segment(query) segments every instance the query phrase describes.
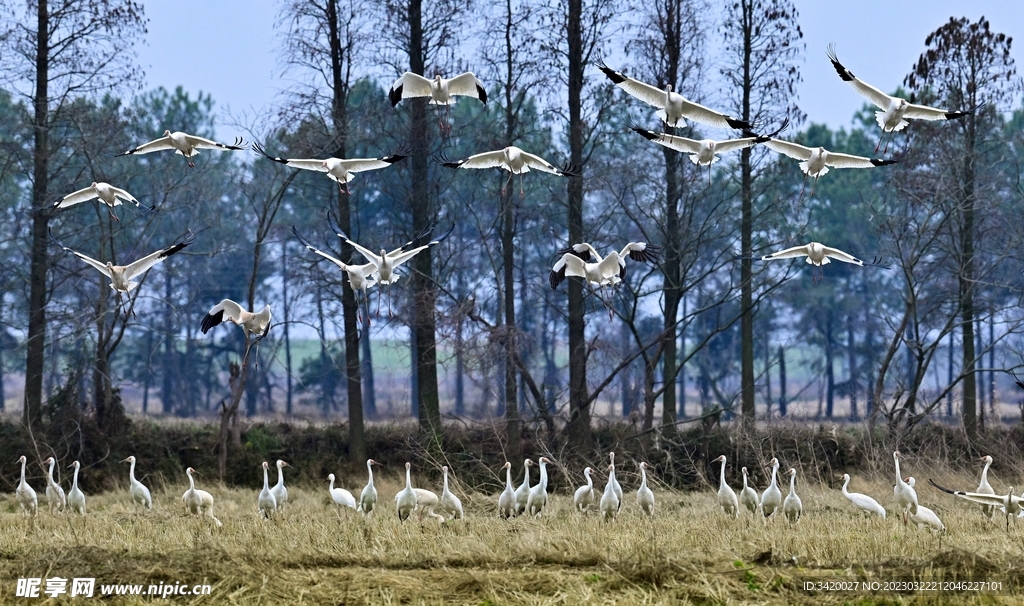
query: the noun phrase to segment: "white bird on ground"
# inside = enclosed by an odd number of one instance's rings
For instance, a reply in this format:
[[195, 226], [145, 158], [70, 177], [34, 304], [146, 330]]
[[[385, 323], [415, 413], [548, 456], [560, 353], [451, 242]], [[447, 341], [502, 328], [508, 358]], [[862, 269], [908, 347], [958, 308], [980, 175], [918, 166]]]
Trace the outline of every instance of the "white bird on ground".
[[720, 486], [717, 493], [719, 504], [725, 514], [736, 519], [739, 515], [739, 504], [737, 496], [733, 489], [726, 483], [725, 473], [726, 459], [726, 455], [721, 455], [712, 462], [721, 462], [720, 479]]
[[73, 481], [72, 487], [67, 496], [67, 504], [70, 510], [80, 515], [86, 515], [86, 499], [84, 494], [78, 486], [78, 478], [80, 467], [80, 462], [76, 460], [68, 468], [74, 468]]
[[573, 499], [574, 505], [581, 513], [586, 513], [596, 499], [596, 496], [593, 487], [593, 481], [591, 477], [591, 467], [586, 467], [583, 472], [587, 483], [583, 486], [581, 486], [575, 491]]
[[349, 490], [340, 487], [335, 488], [334, 484], [336, 479], [335, 474], [331, 473], [327, 476], [329, 483], [329, 493], [335, 505], [340, 508], [345, 507], [353, 509], [357, 509], [357, 504], [355, 498]]
[[[390, 252], [382, 248], [379, 255], [375, 254], [370, 250], [351, 240], [337, 225], [331, 217], [329, 223], [338, 237], [349, 244], [377, 268], [377, 282], [388, 286], [388, 309], [389, 317], [392, 317], [391, 304], [391, 285], [399, 280], [400, 276], [395, 271], [402, 265], [424, 250], [437, 245], [448, 237], [453, 232], [455, 225], [454, 221], [447, 232], [421, 245], [419, 242], [428, 237], [433, 228], [427, 230], [409, 242]], [[380, 310], [380, 299], [378, 299], [378, 317]]]
[[788, 472], [790, 476], [790, 490], [783, 504], [783, 511], [791, 525], [798, 522], [802, 514], [802, 501], [796, 493], [795, 486], [795, 477], [797, 472], [795, 468], [791, 468]]
[[416, 496], [416, 507], [419, 514], [419, 519], [422, 523], [424, 516], [429, 516], [443, 523], [445, 521], [445, 517], [434, 510], [439, 507], [439, 499], [437, 495], [431, 491], [426, 489], [416, 488], [414, 492]]
[[662, 90], [613, 70], [602, 63], [597, 66], [614, 84], [632, 96], [651, 106], [658, 108], [657, 116], [670, 126], [680, 128], [687, 126], [684, 118], [708, 125], [722, 128], [751, 129], [751, 124], [690, 101], [674, 91], [672, 85], [668, 85]]
[[621, 506], [621, 499], [616, 492], [615, 488], [616, 482], [614, 474], [614, 462], [608, 466], [609, 475], [605, 488], [599, 503], [599, 508], [604, 519], [615, 519]]
[[115, 222], [120, 220], [113, 212], [113, 208], [122, 204], [122, 200], [134, 203], [137, 208], [154, 211], [155, 207], [144, 206], [126, 190], [118, 188], [104, 182], [94, 182], [89, 186], [66, 195], [53, 204], [54, 208], [64, 209], [96, 198], [108, 206], [110, 216]]
[[855, 507], [864, 512], [884, 518], [886, 518], [886, 510], [876, 500], [871, 497], [861, 493], [854, 493], [848, 492], [848, 488], [851, 478], [847, 473], [842, 476], [844, 482], [842, 488], [842, 493]]
[[530, 467], [535, 464], [531, 459], [527, 458], [524, 462], [524, 480], [515, 491], [515, 515], [521, 515], [526, 509], [531, 488], [530, 483]]
[[782, 494], [778, 484], [778, 476], [779, 462], [777, 458], [773, 458], [769, 463], [772, 469], [771, 479], [769, 485], [762, 494], [760, 505], [765, 518], [771, 517], [774, 512], [782, 505]]
[[352, 180], [356, 173], [386, 168], [406, 158], [408, 154], [401, 153], [379, 158], [342, 159], [331, 157], [324, 159], [303, 159], [295, 158], [289, 159], [271, 156], [257, 142], [252, 145], [253, 150], [270, 160], [294, 168], [326, 173], [327, 177], [339, 184], [339, 189], [346, 193], [350, 193], [346, 184]]
[[411, 484], [411, 463], [406, 462], [406, 483], [405, 488], [397, 493], [395, 497], [396, 507], [396, 511], [400, 521], [405, 521], [416, 508], [417, 504], [417, 495]]
[[57, 461], [51, 456], [42, 463], [48, 465], [47, 484], [45, 493], [47, 500], [48, 508], [51, 514], [56, 510], [58, 512], [64, 512], [66, 507], [66, 498], [64, 490], [53, 478], [53, 470]]
[[612, 250], [607, 257], [602, 258], [590, 243], [580, 243], [558, 251], [561, 256], [552, 269], [549, 275], [549, 282], [553, 290], [567, 277], [584, 277], [591, 287], [613, 286], [621, 282], [626, 276], [625, 261], [627, 257], [635, 262], [648, 262], [656, 265], [659, 261], [660, 247], [642, 242], [630, 242], [620, 251]]
[[711, 173], [710, 166], [721, 158], [717, 154], [741, 150], [769, 140], [778, 133], [778, 131], [769, 135], [761, 136], [756, 135], [737, 139], [719, 140], [708, 139], [698, 140], [649, 130], [636, 126], [631, 126], [631, 130], [651, 141], [664, 147], [688, 154], [691, 161], [699, 166], [708, 166], [709, 184], [711, 184]]
[[278, 509], [282, 508], [288, 502], [288, 491], [284, 484], [283, 471], [283, 467], [290, 467], [289, 464], [282, 460], [278, 459], [276, 462], [277, 472], [277, 483], [272, 489], [277, 505]]
[[740, 493], [739, 498], [740, 504], [748, 510], [752, 515], [756, 514], [759, 504], [759, 498], [756, 490], [748, 485], [748, 471], [746, 467], [742, 467], [743, 487]]
[[1016, 517], [1024, 516], [1024, 493], [1019, 496], [1013, 495], [1013, 487], [1009, 488], [1006, 495], [993, 495], [952, 490], [936, 484], [933, 480], [928, 480], [935, 488], [966, 500], [984, 505], [992, 505], [999, 508], [1006, 515], [1006, 528], [1008, 532], [1011, 516], [1016, 524]]
[[918, 502], [917, 494], [913, 487], [906, 483], [901, 475], [899, 461], [902, 456], [898, 450], [893, 452], [893, 457], [897, 479], [893, 492], [905, 524], [907, 523], [908, 512], [912, 514], [917, 512]]
[[132, 455], [120, 462], [126, 462], [130, 463], [129, 478], [130, 476], [130, 495], [135, 506], [141, 506], [148, 510], [152, 510], [152, 498], [149, 489], [135, 477], [135, 473], [136, 457]]
[[[993, 457], [986, 455], [980, 459], [985, 463], [981, 476], [979, 485], [975, 492], [981, 494], [990, 494], [994, 495], [995, 491], [989, 483], [987, 476], [989, 469], [993, 462]], [[982, 505], [982, 512], [987, 518], [991, 519], [994, 513], [995, 507], [991, 505]]]
[[251, 335], [258, 340], [263, 338], [269, 329], [272, 317], [271, 305], [267, 305], [259, 312], [248, 312], [238, 303], [229, 299], [225, 299], [212, 307], [203, 319], [201, 325], [202, 334], [207, 334], [210, 330], [225, 321], [233, 323], [241, 327], [247, 336]]
[[450, 106], [456, 103], [455, 96], [465, 96], [478, 99], [486, 105], [487, 99], [487, 94], [481, 81], [471, 72], [466, 72], [448, 79], [442, 78], [439, 73], [432, 79], [428, 79], [420, 75], [410, 72], [406, 72], [394, 82], [389, 92], [389, 100], [394, 108], [402, 99], [421, 97], [430, 97], [429, 104], [445, 108], [445, 117], [440, 119], [441, 131], [450, 131], [450, 126], [447, 122]]
[[[927, 527], [938, 532], [944, 532], [946, 529], [944, 525], [933, 510], [922, 505], [918, 505], [916, 514], [910, 514], [909, 520], [916, 525], [918, 529]], [[916, 483], [915, 477], [909, 477], [904, 480], [913, 488]]]
[[179, 131], [173, 132], [165, 130], [162, 137], [133, 148], [116, 156], [148, 154], [159, 151], [174, 150], [176, 154], [183, 155], [189, 167], [194, 167], [193, 157], [199, 154], [199, 150], [208, 149], [224, 151], [245, 150], [245, 141], [241, 138], [237, 137], [231, 146]]
[[190, 485], [189, 489], [183, 494], [182, 500], [188, 513], [198, 516], [203, 515], [209, 518], [219, 527], [224, 525], [214, 516], [213, 509], [214, 500], [212, 495], [208, 492], [195, 488], [193, 473], [199, 473], [190, 466], [186, 470]]
[[502, 196], [509, 183], [516, 174], [520, 175], [521, 197], [525, 197], [522, 175], [528, 172], [532, 169], [564, 177], [571, 177], [580, 175], [578, 169], [569, 163], [560, 169], [538, 156], [526, 152], [515, 146], [509, 146], [499, 150], [479, 153], [457, 161], [451, 161], [442, 155], [439, 162], [448, 168], [483, 169], [496, 167], [509, 171], [510, 175], [501, 189]]
[[463, 509], [460, 499], [449, 490], [448, 477], [448, 467], [443, 465], [442, 469], [444, 478], [443, 481], [443, 488], [440, 500], [440, 505], [442, 510], [453, 519], [459, 520], [463, 518]]
[[276, 511], [278, 506], [275, 495], [269, 486], [269, 465], [265, 460], [262, 464], [264, 479], [263, 487], [258, 497], [258, 512], [266, 519], [270, 518]]
[[20, 481], [16, 488], [15, 495], [17, 500], [23, 511], [26, 515], [35, 516], [37, 513], [37, 498], [36, 493], [32, 487], [26, 482], [26, 468], [27, 458], [21, 455], [17, 462], [21, 464], [21, 474]]
[[548, 498], [547, 495], [548, 475], [546, 465], [552, 461], [543, 456], [538, 459], [538, 464], [540, 468], [539, 479], [538, 483], [530, 489], [527, 504], [527, 510], [530, 515], [539, 517], [547, 503]]
[[[813, 148], [788, 141], [772, 138], [762, 143], [769, 149], [794, 159], [800, 160], [799, 167], [806, 176], [812, 177], [815, 181], [815, 186], [819, 177], [829, 172], [830, 168], [841, 169], [845, 168], [864, 169], [890, 165], [900, 162], [900, 158], [886, 159], [871, 158], [830, 151], [821, 146]], [[815, 191], [812, 186], [812, 196]]]
[[372, 466], [378, 464], [374, 459], [368, 459], [366, 463], [368, 475], [368, 482], [361, 492], [359, 500], [359, 504], [357, 509], [365, 515], [370, 515], [374, 510], [378, 497], [373, 478]]
[[[621, 509], [623, 498], [623, 492], [621, 486], [617, 480], [613, 473], [609, 480], [617, 498], [617, 508]], [[614, 472], [614, 463], [615, 453], [610, 451], [609, 453], [610, 463], [613, 467]]]
[[[117, 292], [119, 306], [123, 295], [128, 296], [131, 291], [137, 287], [139, 283], [134, 280], [165, 259], [192, 244], [195, 238], [190, 230], [183, 240], [164, 249], [155, 252], [127, 265], [115, 265], [111, 262], [104, 263], [64, 246], [50, 233], [50, 239], [64, 250], [76, 256], [100, 272], [111, 280], [110, 287]], [[131, 307], [125, 314], [134, 313]], [[131, 299], [129, 295], [129, 303]]]
[[[358, 314], [358, 322], [362, 322], [361, 314], [365, 305], [365, 313], [369, 318], [369, 303], [367, 290], [377, 283], [375, 275], [378, 270], [377, 265], [371, 262], [360, 265], [347, 264], [332, 256], [318, 249], [303, 238], [293, 225], [292, 230], [294, 234], [307, 249], [332, 262], [346, 274], [352, 289], [356, 295]], [[395, 255], [401, 254], [401, 249], [397, 249], [390, 254]], [[360, 291], [362, 295], [362, 305], [360, 305], [359, 296]]]
[[[849, 84], [860, 94], [881, 110], [875, 112], [877, 122], [885, 134], [900, 131], [908, 125], [907, 119], [917, 119], [929, 121], [960, 119], [975, 112], [978, 108], [965, 111], [952, 111], [911, 103], [902, 98], [888, 95], [879, 89], [860, 80], [839, 62], [832, 44], [828, 46], [828, 56], [841, 79]], [[875, 149], [876, 153], [881, 143], [881, 138]]]
[[823, 271], [822, 266], [830, 263], [832, 259], [846, 263], [862, 266], [873, 266], [888, 269], [887, 265], [882, 264], [880, 260], [876, 259], [869, 263], [863, 261], [839, 249], [829, 247], [817, 242], [812, 242], [805, 245], [792, 247], [778, 252], [762, 256], [761, 261], [806, 257], [806, 263], [819, 268], [819, 276], [815, 277], [812, 273], [812, 280], [816, 283], [823, 279]]
[[655, 504], [654, 494], [648, 486], [646, 472], [647, 466], [646, 462], [641, 462], [639, 465], [642, 477], [642, 481], [640, 486], [637, 491], [637, 503], [641, 510], [649, 517], [653, 517]]
[[502, 518], [507, 519], [516, 515], [516, 496], [512, 481], [511, 469], [512, 463], [506, 462], [503, 467], [506, 474], [506, 482], [504, 490], [499, 496], [498, 502], [499, 512]]

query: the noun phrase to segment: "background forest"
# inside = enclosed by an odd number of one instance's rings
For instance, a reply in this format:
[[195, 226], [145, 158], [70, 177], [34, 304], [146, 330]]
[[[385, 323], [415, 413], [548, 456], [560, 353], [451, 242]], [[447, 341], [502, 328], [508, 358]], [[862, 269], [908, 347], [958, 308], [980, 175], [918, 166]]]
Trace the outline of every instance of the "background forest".
[[[1018, 423], [1020, 391], [1007, 373], [1022, 365], [1023, 113], [1010, 40], [980, 22], [952, 19], [928, 38], [897, 91], [940, 107], [979, 109], [965, 120], [914, 124], [894, 136], [886, 154], [902, 161], [872, 170], [839, 170], [807, 183], [795, 162], [758, 146], [703, 168], [632, 133], [629, 126], [665, 130], [652, 109], [623, 94], [596, 69], [600, 63], [744, 119], [767, 132], [790, 120], [782, 138], [864, 156], [881, 157], [880, 130], [868, 104], [845, 129], [833, 130], [803, 114], [793, 93], [804, 61], [826, 61], [825, 49], [804, 49], [797, 11], [785, 0], [740, 0], [716, 6], [699, 0], [659, 0], [634, 7], [602, 0], [481, 4], [466, 0], [288, 0], [280, 3], [281, 75], [292, 83], [276, 113], [213, 132], [214, 98], [189, 88], [144, 90], [130, 41], [145, 34], [146, 16], [134, 1], [12, 4], [0, 9], [0, 400], [8, 419], [32, 426], [60, 418], [70, 406], [110, 433], [123, 425], [125, 414], [221, 420], [220, 451], [249, 419], [271, 417], [345, 423], [351, 460], [365, 459], [364, 421], [416, 418], [426, 434], [453, 420], [496, 421], [512, 453], [528, 430], [562, 435], [570, 445], [585, 449], [598, 425], [623, 418], [637, 431], [675, 432], [678, 421], [866, 420], [903, 435], [927, 419], [962, 424], [970, 437], [991, 423]], [[395, 247], [433, 223], [457, 226], [449, 239], [410, 265], [376, 315], [380, 286], [371, 289], [370, 316], [358, 318], [352, 292], [335, 267], [304, 249], [291, 230], [343, 259], [357, 259], [326, 226], [330, 211], [353, 239], [373, 249]], [[165, 128], [228, 141], [239, 135], [282, 157], [381, 157], [408, 148], [410, 157], [386, 170], [361, 173], [345, 193], [319, 174], [282, 167], [249, 152], [202, 153], [193, 170], [172, 153], [114, 158], [128, 148], [160, 136]], [[559, 249], [582, 240], [603, 252], [637, 240], [664, 247], [659, 267], [631, 263], [626, 280], [602, 299], [576, 281], [552, 291], [547, 277]], [[198, 234], [196, 243], [147, 274], [134, 302], [135, 319], [122, 314], [105, 278], [48, 242], [49, 229], [66, 245], [102, 260], [125, 262], [168, 244], [188, 228]], [[465, 98], [450, 110], [451, 133], [440, 131], [434, 107], [412, 100], [391, 108], [387, 94], [392, 80], [408, 69], [428, 76], [472, 70], [488, 88], [487, 105]], [[579, 180], [532, 172], [502, 194], [505, 172], [451, 170], [437, 163], [508, 145], [582, 168]], [[223, 297], [274, 311], [270, 333], [239, 370], [246, 340], [233, 325], [200, 334], [202, 316]], [[830, 264], [817, 285], [803, 261], [760, 262], [762, 254], [816, 240], [866, 259], [880, 257], [891, 269]], [[96, 180], [131, 191], [156, 213], [120, 206], [117, 221], [95, 202], [52, 212], [53, 201]], [[738, 136], [692, 123], [675, 134], [697, 138]], [[866, 78], [872, 66], [850, 66]]]

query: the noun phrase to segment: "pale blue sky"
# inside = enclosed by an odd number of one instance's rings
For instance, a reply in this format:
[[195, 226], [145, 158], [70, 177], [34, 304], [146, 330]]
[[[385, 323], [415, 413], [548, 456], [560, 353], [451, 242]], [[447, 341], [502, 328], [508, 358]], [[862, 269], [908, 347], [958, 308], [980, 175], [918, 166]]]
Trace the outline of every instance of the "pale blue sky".
[[[895, 90], [923, 50], [926, 36], [953, 16], [987, 17], [993, 30], [1018, 38], [1024, 28], [1024, 2], [1013, 0], [976, 0], [969, 3], [951, 0], [905, 0], [901, 2], [877, 0], [839, 1], [795, 0], [807, 49], [798, 101], [811, 122], [823, 122], [833, 127], [847, 126], [853, 114], [864, 100], [838, 78], [826, 57], [826, 45], [835, 42], [840, 60], [859, 77], [887, 91]], [[290, 84], [279, 77], [278, 49], [281, 43], [274, 30], [279, 3], [266, 0], [142, 0], [149, 20], [147, 42], [138, 46], [139, 60], [146, 72], [146, 87], [184, 85], [187, 90], [209, 92], [217, 103], [219, 135], [232, 136], [238, 131], [232, 124], [245, 113], [250, 116], [269, 112], [277, 94]], [[1024, 69], [1024, 57], [1016, 45], [1013, 54]]]

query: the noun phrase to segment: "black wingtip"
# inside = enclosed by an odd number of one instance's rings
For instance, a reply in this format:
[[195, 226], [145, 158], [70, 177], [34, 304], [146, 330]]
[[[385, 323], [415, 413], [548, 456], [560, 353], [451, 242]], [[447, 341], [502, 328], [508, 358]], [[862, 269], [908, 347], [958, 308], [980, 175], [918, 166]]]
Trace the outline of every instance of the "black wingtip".
[[660, 134], [648, 130], [640, 127], [632, 123], [629, 128], [640, 135], [649, 140], [654, 141], [660, 139]]
[[579, 177], [581, 174], [581, 169], [570, 162], [568, 162], [561, 168], [561, 176], [568, 177]]
[[565, 279], [564, 266], [560, 272], [552, 271], [549, 274], [549, 283], [552, 289], [553, 290], [557, 290], [558, 285]]
[[730, 127], [736, 130], [747, 131], [752, 129], [752, 125], [751, 125], [746, 121], [733, 118], [729, 117], [726, 117], [726, 121]]
[[452, 161], [448, 157], [442, 152], [433, 157], [433, 161], [442, 165], [446, 167], [456, 169], [460, 167], [464, 162], [464, 160]]
[[265, 158], [273, 161], [278, 163], [287, 164], [287, 160], [285, 159], [272, 156], [266, 152], [264, 147], [258, 142], [254, 142], [251, 146], [252, 150]]
[[389, 91], [389, 100], [392, 106], [395, 107], [401, 101], [402, 97], [402, 93], [403, 85], [398, 86], [393, 88]]
[[597, 63], [597, 67], [614, 83], [619, 84], [626, 81], [626, 77], [622, 74], [610, 68], [602, 62]]
[[223, 318], [223, 309], [214, 315], [208, 314], [203, 318], [201, 325], [201, 330], [202, 334], [206, 334], [215, 326], [220, 324]]
[[837, 57], [834, 44], [830, 43], [828, 47], [828, 56], [835, 69], [842, 80], [848, 82], [854, 80], [855, 76], [846, 68], [840, 63]]
[[484, 104], [488, 103], [487, 102], [487, 92], [482, 86], [478, 85], [476, 87], [479, 100]]
[[331, 230], [334, 231], [337, 236], [345, 240], [349, 240], [350, 239], [341, 228], [337, 223], [332, 213], [328, 212], [328, 224]]

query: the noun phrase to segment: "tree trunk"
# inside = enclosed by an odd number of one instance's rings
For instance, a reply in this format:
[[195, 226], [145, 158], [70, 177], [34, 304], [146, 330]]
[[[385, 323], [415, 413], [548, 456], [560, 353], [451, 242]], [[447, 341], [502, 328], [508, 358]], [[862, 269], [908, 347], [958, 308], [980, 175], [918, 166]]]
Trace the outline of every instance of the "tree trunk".
[[41, 421], [45, 346], [46, 318], [45, 313], [48, 261], [47, 251], [49, 214], [42, 209], [51, 204], [48, 193], [49, 171], [49, 99], [48, 94], [49, 72], [49, 25], [48, 0], [37, 0], [36, 68], [35, 72], [34, 111], [33, 128], [34, 134], [32, 199], [33, 208], [40, 211], [33, 214], [30, 272], [29, 317], [26, 345], [26, 369], [24, 411], [24, 422], [29, 429]]
[[[501, 198], [501, 238], [503, 265], [504, 303], [504, 341], [505, 347], [504, 366], [504, 396], [506, 423], [506, 436], [509, 452], [516, 456], [520, 454], [520, 431], [516, 365], [513, 361], [518, 354], [518, 328], [516, 323], [514, 262], [515, 258], [515, 213], [514, 188], [508, 186]], [[505, 110], [505, 141], [510, 144], [515, 139], [517, 119], [513, 105], [513, 88], [517, 74], [513, 65], [513, 46], [512, 42], [513, 16], [511, 0], [506, 0], [505, 49], [506, 53]]]
[[847, 347], [849, 376], [850, 419], [856, 421], [859, 417], [857, 393], [858, 389], [858, 373], [855, 346], [854, 321], [852, 313], [847, 316]]
[[675, 388], [675, 380], [678, 360], [676, 323], [678, 318], [679, 304], [683, 294], [681, 280], [681, 244], [678, 206], [681, 195], [678, 175], [680, 154], [674, 150], [665, 148], [663, 152], [665, 163], [666, 195], [666, 215], [665, 232], [668, 236], [665, 243], [664, 278], [664, 326], [662, 370], [665, 384], [663, 396], [663, 409], [662, 422], [666, 431], [675, 432], [677, 416], [677, 398]]
[[362, 324], [362, 335], [360, 342], [362, 353], [362, 364], [361, 375], [363, 382], [363, 403], [365, 416], [370, 419], [374, 419], [378, 416], [378, 412], [376, 404], [374, 376], [372, 362], [372, 356], [370, 332], [370, 320], [368, 312], [364, 316]]
[[[948, 357], [948, 370], [947, 374], [948, 378], [948, 384], [952, 385], [954, 378], [954, 345], [955, 329], [951, 327], [949, 334]], [[953, 389], [950, 389], [947, 394], [946, 398], [947, 402], [947, 416], [952, 418], [954, 413], [953, 408]]]
[[[753, 339], [752, 256], [752, 220], [753, 186], [751, 148], [745, 148], [741, 154], [741, 357], [741, 408], [744, 427], [752, 428], [755, 418], [754, 347]], [[749, 123], [751, 116], [751, 94], [753, 86], [751, 67], [752, 46], [754, 33], [752, 29], [754, 7], [748, 2], [741, 3], [743, 27], [743, 41], [741, 119]]]
[[975, 364], [974, 307], [974, 204], [974, 160], [975, 118], [968, 116], [966, 148], [963, 158], [963, 173], [964, 177], [963, 198], [961, 202], [962, 221], [960, 237], [961, 241], [962, 268], [958, 275], [961, 306], [961, 321], [963, 356], [962, 373], [964, 377], [962, 390], [963, 408], [963, 423], [969, 440], [977, 439], [978, 429], [977, 417]]
[[[568, 55], [568, 95], [570, 162], [582, 172], [579, 178], [569, 178], [567, 187], [569, 246], [583, 241], [583, 153], [582, 92], [584, 77], [582, 26], [583, 0], [568, 0], [567, 29]], [[585, 337], [585, 311], [583, 293], [584, 285], [582, 280], [568, 280], [569, 391], [570, 405], [570, 416], [566, 431], [570, 445], [582, 452], [588, 451], [591, 444], [591, 433], [586, 376], [587, 347]]]
[[834, 410], [834, 363], [833, 355], [834, 351], [833, 324], [832, 315], [828, 315], [826, 319], [825, 334], [825, 363], [826, 385], [826, 417], [830, 419], [833, 418]]
[[[161, 395], [162, 411], [165, 416], [171, 415], [174, 411], [175, 399], [174, 379], [175, 375], [174, 350], [173, 336], [174, 332], [171, 326], [164, 325], [163, 364]], [[171, 266], [168, 262], [163, 268], [165, 291], [165, 299], [168, 315], [168, 321], [172, 324], [175, 316], [171, 302], [171, 295], [173, 288], [171, 270]]]
[[289, 270], [287, 258], [288, 241], [282, 241], [282, 298], [284, 318], [284, 324], [283, 328], [284, 334], [286, 377], [286, 416], [291, 417], [293, 413], [293, 368], [292, 351], [290, 341], [290, 304], [288, 294]]
[[779, 416], [784, 418], [787, 414], [787, 389], [786, 366], [784, 349], [781, 345], [778, 349], [779, 369], [780, 397], [779, 395]]

